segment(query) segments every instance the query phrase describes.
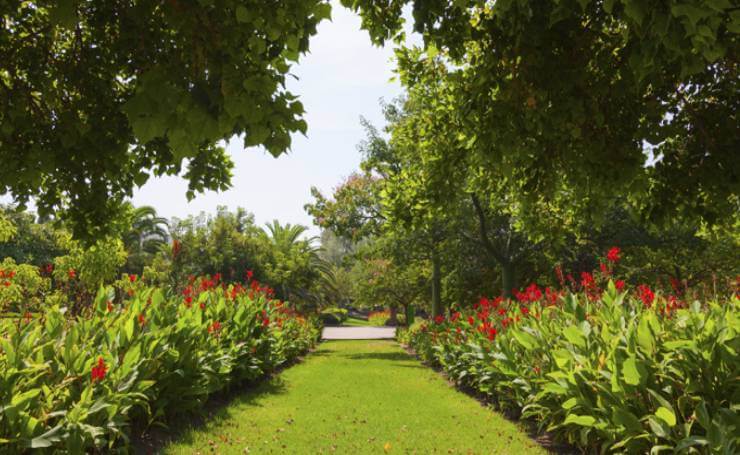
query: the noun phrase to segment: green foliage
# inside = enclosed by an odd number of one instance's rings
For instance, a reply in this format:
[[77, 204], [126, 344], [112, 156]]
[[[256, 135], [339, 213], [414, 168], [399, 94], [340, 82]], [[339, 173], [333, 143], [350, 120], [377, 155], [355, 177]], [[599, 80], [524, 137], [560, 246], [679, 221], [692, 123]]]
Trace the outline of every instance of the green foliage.
[[161, 251], [155, 263], [159, 270], [168, 273], [173, 284], [184, 282], [189, 275], [215, 274], [219, 273], [227, 280], [237, 280], [243, 278], [246, 270], [252, 270], [256, 278], [265, 281], [264, 258], [269, 254], [266, 243], [261, 240], [261, 231], [254, 223], [254, 216], [240, 208], [231, 213], [224, 207], [218, 207], [216, 214], [209, 217], [202, 213], [198, 216], [180, 220], [174, 220], [169, 229], [174, 242], [171, 251]]
[[[739, 444], [737, 408], [740, 401], [737, 349], [740, 345], [740, 301], [735, 297], [723, 302], [695, 302], [685, 308], [671, 309], [670, 302], [659, 296], [650, 306], [625, 292], [618, 292], [613, 283], [597, 300], [584, 294], [568, 294], [549, 304], [538, 301], [530, 304], [504, 301], [480, 313], [456, 314], [448, 320], [425, 324], [401, 335], [423, 358], [442, 366], [450, 377], [491, 397], [502, 407], [517, 410], [557, 436], [588, 451], [624, 451], [629, 453], [668, 450], [708, 453], [735, 453]], [[492, 336], [489, 327], [497, 329]]]
[[6, 1], [0, 7], [0, 137], [3, 167], [0, 171], [0, 188], [24, 205], [32, 196], [42, 216], [63, 208], [77, 237], [90, 238], [112, 233], [111, 220], [125, 213], [124, 198], [154, 175], [183, 175], [189, 182], [188, 197], [206, 189], [227, 189], [233, 164], [217, 142], [242, 134], [245, 147], [261, 145], [276, 156], [289, 149], [292, 133], [306, 131], [302, 104], [284, 88], [291, 64], [309, 49], [309, 38], [315, 34], [319, 22], [330, 17], [330, 4], [320, 0], [293, 0], [272, 4], [251, 0], [223, 0], [190, 2], [149, 0], [135, 3], [102, 3], [84, 0], [28, 2]]
[[306, 226], [286, 224], [282, 226], [276, 219], [262, 231], [262, 238], [269, 246], [270, 254], [265, 263], [266, 280], [272, 284], [281, 298], [290, 300], [295, 304], [301, 303], [305, 305], [310, 304], [310, 297], [306, 294], [312, 284], [319, 279], [321, 271], [327, 272], [327, 265], [318, 254], [318, 247], [314, 246], [315, 238], [300, 238], [307, 230]]
[[[364, 27], [378, 44], [401, 34], [403, 5], [413, 5], [414, 29], [425, 36], [425, 54], [403, 52], [399, 54], [400, 80], [408, 87], [434, 92], [437, 88], [425, 78], [425, 60], [438, 58], [450, 68], [444, 80], [454, 89], [447, 94], [453, 102], [450, 112], [466, 142], [468, 154], [485, 170], [500, 172], [516, 203], [534, 219], [540, 203], [554, 204], [563, 210], [590, 213], [603, 212], [614, 196], [626, 194], [645, 216], [667, 220], [676, 215], [699, 218], [710, 223], [722, 222], [738, 211], [738, 174], [736, 119], [738, 79], [736, 59], [740, 18], [732, 2], [696, 0], [663, 3], [634, 1], [594, 1], [549, 2], [518, 0], [492, 3], [486, 0], [444, 1], [411, 0], [388, 3], [371, 0], [345, 0], [341, 3], [361, 13]], [[454, 169], [459, 155], [447, 153], [437, 165]], [[418, 143], [435, 134], [437, 122], [430, 116], [429, 127]], [[443, 106], [448, 99], [439, 97], [437, 105]]]
[[54, 259], [54, 270], [53, 275], [55, 280], [60, 283], [74, 284], [79, 283], [88, 291], [93, 292], [105, 283], [111, 282], [118, 274], [119, 268], [125, 263], [127, 254], [122, 241], [114, 238], [101, 239], [88, 247], [84, 247], [76, 241], [68, 238], [66, 243], [69, 250], [68, 254]]
[[141, 274], [145, 265], [151, 263], [153, 255], [166, 246], [169, 239], [167, 219], [157, 216], [155, 208], [148, 206], [131, 207], [130, 220], [130, 227], [127, 232], [123, 234], [123, 239], [128, 256], [125, 268], [126, 272], [131, 273]]
[[356, 260], [351, 271], [353, 283], [352, 296], [353, 305], [366, 308], [381, 306], [388, 308], [399, 308], [414, 304], [421, 305], [427, 296], [428, 270], [417, 264], [410, 264], [405, 267], [396, 266], [391, 260], [380, 257], [364, 256]]
[[27, 312], [40, 310], [44, 294], [50, 290], [50, 279], [41, 276], [37, 267], [29, 264], [16, 264], [14, 259], [7, 257], [0, 264], [0, 314], [9, 312], [22, 315]]
[[0, 242], [0, 258], [11, 257], [18, 263], [26, 263], [41, 266], [52, 263], [54, 258], [67, 253], [66, 241], [59, 228], [47, 221], [37, 220], [32, 213], [16, 210], [10, 207], [3, 207], [0, 218], [6, 221], [12, 228], [12, 234]]
[[319, 315], [320, 318], [324, 324], [335, 325], [340, 325], [347, 320], [348, 316], [348, 310], [343, 308], [331, 307], [322, 310]]
[[368, 322], [370, 326], [385, 326], [391, 319], [391, 312], [387, 310], [372, 312], [368, 315]]
[[0, 416], [0, 447], [4, 451], [17, 452], [30, 449], [64, 450], [70, 453], [116, 450], [128, 441], [129, 427], [134, 419], [149, 424], [177, 414], [198, 410], [209, 395], [231, 384], [257, 379], [305, 351], [315, 343], [319, 334], [313, 323], [293, 314], [285, 306], [261, 293], [248, 296], [240, 286], [216, 287], [193, 294], [193, 303], [187, 304], [180, 296], [167, 296], [162, 289], [141, 286], [125, 301], [114, 304], [112, 288], [101, 288], [92, 307], [83, 317], [70, 320], [59, 306], [49, 307], [40, 318], [0, 319], [0, 403], [4, 411]]

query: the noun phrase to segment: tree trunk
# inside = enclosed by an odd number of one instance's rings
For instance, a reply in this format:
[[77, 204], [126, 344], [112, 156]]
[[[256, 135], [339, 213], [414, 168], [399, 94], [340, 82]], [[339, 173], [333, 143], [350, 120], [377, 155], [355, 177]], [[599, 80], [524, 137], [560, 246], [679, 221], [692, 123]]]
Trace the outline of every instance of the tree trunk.
[[396, 326], [398, 325], [398, 321], [397, 316], [398, 311], [397, 307], [394, 305], [390, 307], [390, 316], [387, 325], [392, 326]]
[[507, 298], [510, 298], [512, 295], [512, 289], [516, 288], [515, 279], [515, 265], [511, 262], [505, 262], [501, 263], [502, 271], [502, 295]]
[[435, 249], [432, 253], [432, 316], [435, 317], [443, 314], [443, 311], [441, 299], [441, 273], [440, 260], [437, 252]]

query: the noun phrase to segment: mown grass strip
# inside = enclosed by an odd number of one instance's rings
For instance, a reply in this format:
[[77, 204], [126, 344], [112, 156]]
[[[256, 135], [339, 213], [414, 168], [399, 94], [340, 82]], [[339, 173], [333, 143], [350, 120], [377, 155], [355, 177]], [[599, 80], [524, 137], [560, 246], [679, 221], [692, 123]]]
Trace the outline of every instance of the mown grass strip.
[[392, 341], [326, 341], [303, 363], [284, 371], [277, 377], [235, 399], [231, 404], [217, 411], [203, 427], [186, 430], [179, 439], [164, 450], [167, 454], [202, 453], [462, 453], [546, 453], [520, 427], [449, 386], [439, 374], [420, 364]]

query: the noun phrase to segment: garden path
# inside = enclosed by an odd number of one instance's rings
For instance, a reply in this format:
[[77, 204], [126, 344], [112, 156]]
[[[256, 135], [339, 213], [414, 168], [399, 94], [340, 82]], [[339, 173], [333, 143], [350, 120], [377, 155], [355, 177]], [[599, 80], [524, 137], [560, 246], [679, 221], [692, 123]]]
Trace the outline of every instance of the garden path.
[[215, 453], [220, 454], [448, 454], [542, 454], [547, 453], [517, 425], [449, 385], [442, 376], [410, 356], [395, 341], [385, 340], [324, 341], [305, 360], [231, 400], [228, 404], [210, 412], [205, 424], [184, 430], [163, 452], [169, 454]]
[[378, 339], [394, 339], [396, 330], [395, 327], [326, 327], [323, 329], [322, 338], [325, 340], [347, 340]]

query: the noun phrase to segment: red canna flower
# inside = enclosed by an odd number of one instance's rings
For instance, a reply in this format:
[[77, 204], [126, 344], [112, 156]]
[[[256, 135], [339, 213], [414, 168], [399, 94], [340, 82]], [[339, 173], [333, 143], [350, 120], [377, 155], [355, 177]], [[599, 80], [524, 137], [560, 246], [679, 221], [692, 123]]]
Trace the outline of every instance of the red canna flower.
[[137, 275], [133, 274], [130, 274], [128, 277], [129, 281], [132, 283], [136, 282], [137, 280]]
[[581, 273], [581, 285], [584, 289], [588, 289], [594, 287], [595, 285], [595, 281], [591, 273], [585, 271]]
[[218, 335], [219, 332], [221, 328], [221, 323], [218, 321], [214, 321], [208, 328], [208, 333], [211, 334]]
[[471, 326], [475, 324], [475, 318], [473, 316], [469, 316], [468, 318], [468, 322]]
[[140, 325], [141, 326], [143, 327], [146, 323], [146, 318], [145, 320], [144, 314], [139, 314], [138, 317], [138, 321]]
[[620, 257], [621, 250], [617, 247], [613, 247], [608, 250], [607, 256], [607, 260], [613, 263], [617, 263], [621, 258]]
[[93, 383], [97, 381], [101, 381], [106, 377], [107, 368], [102, 357], [99, 357], [97, 364], [92, 368], [91, 373], [91, 379]]
[[611, 272], [606, 264], [602, 262], [600, 262], [599, 266], [602, 274], [605, 276], [611, 275], [610, 274]]
[[16, 272], [12, 270], [8, 273], [8, 278], [13, 279], [16, 274]]
[[650, 308], [654, 300], [655, 296], [652, 290], [644, 284], [639, 285], [637, 290], [638, 292], [638, 296], [643, 303], [646, 308]]
[[267, 317], [263, 317], [263, 319], [262, 324], [264, 328], [265, 328], [269, 327], [270, 323], [270, 319]]
[[442, 315], [437, 315], [434, 319], [435, 323], [440, 324], [441, 324], [445, 321], [445, 317]]
[[76, 271], [72, 268], [71, 267], [68, 271], [68, 276], [70, 279], [74, 279], [76, 276]]
[[461, 313], [459, 312], [454, 312], [451, 316], [451, 321], [453, 322], [457, 320], [461, 315]]
[[506, 310], [503, 308], [499, 308], [498, 310], [498, 314], [501, 316], [505, 315], [506, 314]]
[[247, 270], [246, 272], [246, 276], [248, 281], [252, 279], [253, 275], [253, 271], [251, 270]]
[[487, 337], [490, 341], [494, 341], [495, 338], [497, 334], [497, 332], [496, 328], [492, 327], [489, 327], [487, 331]]
[[622, 291], [625, 285], [625, 281], [623, 280], [618, 280], [615, 282], [615, 286], [618, 291]]

